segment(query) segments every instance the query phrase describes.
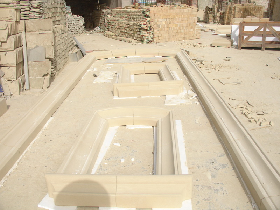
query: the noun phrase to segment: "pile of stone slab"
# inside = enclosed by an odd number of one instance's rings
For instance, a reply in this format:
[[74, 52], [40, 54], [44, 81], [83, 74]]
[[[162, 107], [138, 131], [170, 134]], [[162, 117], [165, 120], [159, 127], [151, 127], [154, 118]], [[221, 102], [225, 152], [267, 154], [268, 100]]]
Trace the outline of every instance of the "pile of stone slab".
[[1, 79], [7, 95], [11, 94], [18, 95], [22, 87], [24, 81], [24, 77], [23, 72], [24, 74], [23, 63], [23, 55], [22, 40], [20, 32], [19, 34], [20, 22], [20, 8], [11, 7], [10, 5], [5, 7], [5, 4], [0, 3], [0, 46], [0, 69], [4, 74]]
[[141, 42], [148, 43], [153, 41], [153, 35], [152, 31], [150, 27], [149, 10], [147, 9], [107, 9], [102, 11], [102, 17], [100, 23], [100, 28], [104, 31], [108, 31], [113, 34], [105, 33], [105, 36], [109, 34], [111, 38], [116, 38], [120, 37], [132, 39]]
[[75, 44], [73, 38], [73, 37], [68, 31], [66, 23], [66, 5], [64, 0], [48, 0], [44, 1], [44, 13], [43, 17], [46, 19], [50, 19], [52, 20], [53, 30], [54, 41], [53, 52], [54, 56], [50, 59], [52, 63], [52, 77], [56, 74], [65, 66], [68, 61], [69, 57], [69, 52], [73, 50], [75, 48]]
[[184, 5], [179, 5], [177, 6], [170, 6], [154, 7], [150, 7], [150, 15], [151, 25], [153, 29], [154, 35], [154, 42], [168, 42], [173, 41], [188, 40], [198, 38], [196, 33], [197, 13], [197, 8]]
[[224, 24], [228, 25], [232, 23], [232, 19], [235, 18], [245, 18], [248, 16], [256, 17], [259, 18], [263, 18], [264, 12], [264, 6], [252, 4], [229, 4], [226, 9], [224, 16]]
[[40, 89], [47, 88], [50, 84], [50, 80], [52, 69], [52, 62], [51, 62], [54, 58], [54, 37], [52, 21], [51, 19], [37, 19], [33, 20], [29, 20], [25, 22], [26, 26], [26, 37], [28, 56], [28, 65], [29, 73], [30, 89]]
[[175, 41], [193, 39], [197, 38], [196, 26], [197, 18], [197, 12], [195, 8], [186, 5], [174, 6], [167, 6], [151, 7], [147, 7], [136, 9], [133, 8], [129, 9], [110, 9], [102, 10], [102, 16], [100, 22], [100, 28], [105, 32], [104, 35], [111, 38], [127, 40], [132, 39], [143, 43]]
[[43, 12], [43, 1], [37, 1], [21, 0], [23, 1], [19, 1], [18, 7], [19, 5], [21, 12], [21, 20], [35, 19], [39, 19], [42, 18]]
[[28, 62], [30, 89], [38, 89], [46, 88], [49, 86], [51, 77], [55, 76], [66, 64], [69, 59], [69, 53], [76, 47], [72, 35], [68, 31], [66, 24], [66, 6], [64, 0], [29, 1], [5, 0], [0, 0], [0, 68], [3, 73], [2, 79], [6, 90], [9, 89], [10, 94], [17, 95], [22, 90], [25, 82], [23, 57], [22, 36], [21, 32], [25, 29], [26, 34], [27, 58]]
[[72, 34], [80, 34], [84, 33], [85, 29], [84, 28], [84, 18], [81, 16], [77, 15], [73, 15], [69, 6], [67, 6], [66, 14], [66, 18], [67, 24], [68, 32]]
[[53, 25], [66, 25], [66, 4], [64, 0], [46, 0], [44, 1], [43, 12], [43, 18], [46, 19], [52, 19], [53, 21]]

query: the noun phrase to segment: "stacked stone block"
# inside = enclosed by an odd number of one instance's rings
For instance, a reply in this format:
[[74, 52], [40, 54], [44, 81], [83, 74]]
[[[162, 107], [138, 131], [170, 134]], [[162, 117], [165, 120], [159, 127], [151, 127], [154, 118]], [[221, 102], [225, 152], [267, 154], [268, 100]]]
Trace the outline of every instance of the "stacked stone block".
[[54, 43], [54, 47], [53, 49], [54, 53], [54, 57], [55, 58], [51, 59], [52, 63], [52, 73], [53, 77], [56, 74], [64, 67], [68, 60], [69, 56], [69, 52], [73, 50], [75, 48], [75, 44], [73, 38], [73, 36], [69, 33], [68, 33], [66, 21], [66, 5], [64, 0], [45, 0], [44, 3], [44, 13], [43, 17], [46, 19], [51, 19], [53, 23]]
[[84, 28], [84, 18], [81, 16], [77, 15], [73, 15], [70, 7], [67, 7], [66, 17], [67, 23], [68, 32], [72, 34], [80, 34], [84, 33], [85, 29]]
[[186, 6], [171, 6], [155, 7], [151, 7], [150, 10], [151, 25], [154, 31], [154, 42], [168, 42], [173, 41], [188, 40], [197, 38], [196, 36], [197, 8]]
[[1, 81], [6, 84], [10, 90], [11, 94], [17, 95], [19, 94], [22, 86], [22, 82], [24, 77], [22, 46], [22, 42], [21, 35], [19, 32], [20, 10], [14, 7], [16, 4], [16, 2], [7, 0], [3, 1], [0, 1], [0, 68], [4, 75]]
[[[30, 89], [40, 89], [48, 87], [50, 83], [50, 78], [52, 69], [51, 66], [51, 62], [54, 58], [54, 36], [53, 29], [52, 20], [48, 19], [37, 19], [31, 20], [26, 21], [26, 35], [27, 49], [29, 53], [28, 60], [29, 77], [30, 85]], [[37, 47], [42, 47], [43, 50], [33, 54], [32, 53], [33, 50], [36, 50]], [[43, 54], [43, 58], [37, 53]]]
[[43, 10], [43, 18], [46, 19], [52, 19], [53, 21], [53, 25], [66, 25], [66, 5], [64, 0], [46, 0], [44, 1]]
[[260, 18], [263, 18], [264, 14], [264, 6], [260, 5], [256, 5], [252, 3], [253, 4], [230, 4], [226, 9], [224, 16], [224, 23], [227, 25], [231, 24], [233, 18], [245, 18], [248, 16]]
[[128, 38], [141, 42], [145, 43], [149, 43], [153, 41], [153, 33], [150, 24], [149, 9], [107, 9], [102, 11], [102, 16], [100, 23], [100, 28], [104, 31], [108, 31], [111, 33], [105, 33], [105, 36], [108, 36], [112, 38], [117, 38], [121, 37]]
[[195, 8], [184, 5], [178, 6], [171, 6], [149, 7], [138, 9], [122, 9], [102, 10], [102, 17], [100, 23], [100, 28], [105, 32], [105, 36], [117, 39], [123, 38], [135, 40], [143, 43], [175, 41], [193, 39], [197, 38], [196, 28], [197, 16], [197, 12]]
[[41, 19], [43, 14], [43, 1], [37, 1], [21, 0], [23, 1], [19, 1], [19, 6], [21, 10], [21, 20], [37, 19]]
[[68, 61], [69, 57], [69, 52], [73, 50], [75, 48], [75, 44], [72, 35], [69, 33], [68, 32], [67, 27], [63, 25], [57, 25], [55, 26], [54, 27], [54, 42], [55, 40], [54, 55], [53, 64], [55, 68], [54, 69], [55, 73], [56, 73], [62, 69], [65, 66]]

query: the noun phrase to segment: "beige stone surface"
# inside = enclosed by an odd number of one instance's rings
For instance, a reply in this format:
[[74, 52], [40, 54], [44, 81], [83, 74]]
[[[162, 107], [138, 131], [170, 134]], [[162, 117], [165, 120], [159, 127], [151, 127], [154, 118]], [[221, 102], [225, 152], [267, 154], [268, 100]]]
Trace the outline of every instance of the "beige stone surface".
[[46, 60], [41, 62], [39, 61], [29, 61], [28, 64], [29, 76], [32, 77], [42, 77], [51, 73], [51, 61], [47, 59], [44, 59]]
[[18, 21], [20, 20], [20, 9], [16, 9], [7, 7], [8, 8], [0, 8], [0, 20]]
[[21, 47], [19, 48], [18, 48], [12, 51], [2, 52], [0, 52], [1, 60], [1, 65], [10, 66], [15, 66], [19, 63], [23, 61], [23, 48]]
[[22, 46], [21, 34], [17, 34], [15, 35], [9, 36], [7, 40], [7, 42], [2, 42], [0, 48], [0, 52], [5, 51], [12, 51]]
[[4, 78], [8, 80], [15, 80], [19, 78], [23, 73], [23, 61], [19, 63], [18, 63], [14, 66], [1, 66], [1, 70], [5, 73]]
[[0, 118], [7, 110], [7, 106], [6, 99], [2, 98], [0, 98]]
[[26, 31], [27, 33], [32, 32], [37, 32], [52, 31], [53, 23], [51, 19], [33, 19], [35, 20], [30, 19], [30, 20], [25, 21], [26, 25]]

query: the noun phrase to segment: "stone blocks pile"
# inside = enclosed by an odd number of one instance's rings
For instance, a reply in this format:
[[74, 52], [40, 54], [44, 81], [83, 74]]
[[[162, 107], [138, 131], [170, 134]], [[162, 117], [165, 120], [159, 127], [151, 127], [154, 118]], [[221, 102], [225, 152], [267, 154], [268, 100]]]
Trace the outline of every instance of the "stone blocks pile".
[[[102, 11], [102, 16], [100, 23], [100, 28], [104, 31], [109, 31], [115, 35], [109, 35], [113, 38], [121, 37], [128, 38], [141, 42], [148, 43], [153, 41], [153, 35], [152, 30], [150, 27], [149, 9], [107, 9]], [[105, 33], [105, 36], [109, 34], [111, 33]]]
[[30, 89], [41, 89], [49, 87], [51, 74], [52, 69], [51, 62], [54, 58], [54, 37], [52, 21], [51, 19], [37, 19], [31, 20], [26, 21], [26, 36], [28, 55], [28, 65], [29, 73]]
[[149, 7], [138, 9], [122, 9], [102, 10], [102, 15], [100, 23], [100, 28], [105, 32], [105, 36], [117, 39], [123, 38], [136, 40], [143, 43], [176, 41], [192, 39], [197, 38], [196, 28], [197, 16], [197, 12], [195, 8], [184, 5], [179, 6], [171, 6]]
[[45, 0], [44, 3], [44, 7], [43, 18], [46, 19], [52, 19], [53, 21], [53, 25], [66, 25], [66, 5], [64, 0]]
[[77, 15], [73, 15], [70, 7], [67, 7], [67, 12], [66, 16], [68, 32], [72, 34], [81, 34], [85, 31], [84, 26], [84, 18], [81, 16]]
[[75, 48], [75, 44], [72, 35], [69, 33], [68, 32], [67, 27], [63, 25], [55, 25], [53, 31], [54, 29], [54, 38], [55, 42], [54, 51], [54, 56], [53, 63], [55, 67], [54, 70], [56, 72], [60, 71], [66, 64], [68, 62], [69, 56], [69, 52], [73, 50]]
[[43, 14], [43, 1], [37, 1], [21, 0], [23, 1], [19, 1], [19, 5], [21, 12], [21, 20], [37, 19], [41, 19]]
[[150, 10], [151, 25], [154, 31], [154, 42], [168, 42], [173, 41], [188, 40], [197, 38], [196, 35], [197, 12], [196, 8], [185, 5], [179, 6], [171, 6], [155, 7], [151, 7]]
[[0, 1], [0, 68], [2, 72], [5, 72], [2, 79], [4, 84], [9, 88], [11, 93], [15, 95], [18, 95], [21, 89], [24, 71], [23, 66], [23, 54], [21, 34], [19, 34], [20, 14], [20, 10], [17, 8], [15, 8], [12, 1], [5, 0], [6, 5]]
[[224, 16], [224, 24], [228, 25], [232, 23], [232, 19], [235, 18], [246, 18], [247, 16], [251, 16], [259, 18], [263, 18], [264, 14], [264, 6], [258, 5], [256, 5], [252, 3], [253, 4], [230, 4], [226, 9]]

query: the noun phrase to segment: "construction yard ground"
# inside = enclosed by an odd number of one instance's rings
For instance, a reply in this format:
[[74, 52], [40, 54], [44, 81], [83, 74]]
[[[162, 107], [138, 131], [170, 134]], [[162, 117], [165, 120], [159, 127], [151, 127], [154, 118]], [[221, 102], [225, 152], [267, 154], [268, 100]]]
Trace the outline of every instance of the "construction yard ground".
[[[174, 120], [181, 120], [185, 142], [185, 148], [189, 173], [193, 175], [193, 189], [192, 210], [203, 209], [253, 209], [251, 202], [240, 182], [236, 173], [218, 137], [211, 126], [211, 124], [187, 80], [174, 58], [165, 57], [164, 62], [170, 66], [184, 82], [184, 86], [189, 95], [185, 103], [180, 105], [165, 105], [165, 96], [146, 98], [120, 99], [113, 99], [112, 88], [121, 64], [113, 64], [105, 60], [98, 60], [91, 67], [53, 115], [7, 176], [2, 180], [0, 188], [0, 210], [25, 210], [42, 209], [37, 206], [47, 194], [47, 187], [44, 175], [48, 173], [55, 173], [59, 167], [75, 141], [96, 111], [107, 108], [126, 106], [147, 106], [158, 107], [172, 110]], [[100, 33], [83, 34], [76, 37], [88, 52], [128, 49], [158, 49], [167, 51], [172, 50], [186, 50], [203, 74], [254, 139], [279, 173], [280, 170], [280, 49], [267, 49], [263, 52], [258, 48], [248, 48], [240, 50], [234, 48], [216, 47], [210, 47], [211, 42], [219, 37], [210, 32], [201, 32], [201, 39], [163, 43], [145, 44], [123, 42], [107, 38]], [[153, 131], [148, 128], [138, 128], [133, 132], [124, 127], [120, 127], [109, 150], [97, 171], [98, 174], [150, 174], [152, 169], [152, 146], [149, 142]], [[8, 110], [0, 119], [0, 140], [48, 90], [24, 91], [20, 96], [13, 96], [7, 99]], [[109, 82], [93, 83], [100, 72], [110, 72], [112, 76]], [[69, 63], [59, 74], [51, 85], [55, 86], [75, 63]], [[138, 81], [150, 80], [155, 82], [156, 78], [139, 78]], [[143, 141], [143, 137], [147, 143], [138, 143]], [[78, 209], [92, 209], [80, 207]]]

